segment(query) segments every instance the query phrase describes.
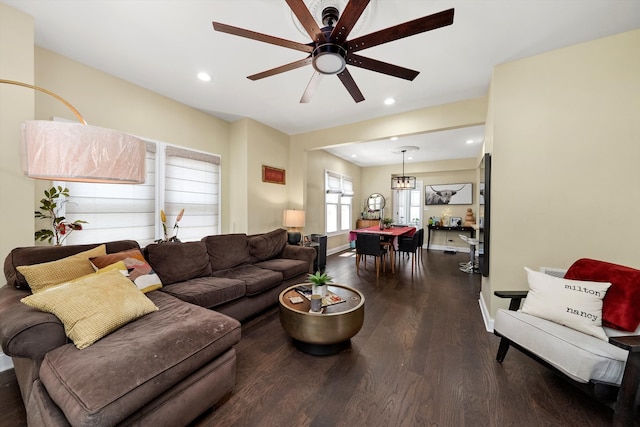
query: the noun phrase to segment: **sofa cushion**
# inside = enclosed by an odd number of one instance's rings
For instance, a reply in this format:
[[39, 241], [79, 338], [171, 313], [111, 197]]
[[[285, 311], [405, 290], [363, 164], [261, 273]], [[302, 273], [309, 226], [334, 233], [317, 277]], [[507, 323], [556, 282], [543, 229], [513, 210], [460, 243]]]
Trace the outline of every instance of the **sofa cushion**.
[[244, 234], [227, 234], [225, 235], [218, 235], [206, 236], [201, 240], [205, 242], [211, 266], [213, 271], [229, 269], [240, 265], [250, 263], [250, 256], [247, 236]]
[[563, 326], [556, 323], [520, 312], [498, 309], [494, 321], [494, 331], [529, 350], [561, 371], [574, 380], [584, 383], [593, 380], [620, 384], [625, 366], [628, 352], [600, 339]]
[[[5, 259], [4, 266], [4, 272], [6, 279], [6, 283], [19, 289], [30, 289], [24, 276], [17, 271], [17, 266], [30, 265], [58, 260], [100, 246], [100, 244], [89, 244], [85, 245], [51, 246], [35, 246], [14, 248]], [[112, 253], [134, 248], [139, 248], [138, 242], [131, 240], [120, 240], [104, 243], [106, 247], [106, 253]]]
[[158, 275], [164, 285], [180, 282], [201, 277], [206, 277], [211, 275], [211, 270], [205, 244], [199, 241], [197, 242], [151, 244], [145, 248], [145, 254], [151, 266]]
[[162, 282], [158, 276], [148, 263], [139, 249], [133, 249], [97, 257], [90, 258], [90, 261], [96, 269], [101, 269], [118, 262], [124, 263], [125, 269], [130, 280], [144, 293], [162, 288]]
[[253, 235], [248, 237], [248, 242], [252, 263], [268, 260], [279, 256], [282, 252], [284, 247], [287, 243], [287, 231], [284, 229], [277, 229], [268, 233]]
[[30, 306], [55, 315], [63, 323], [66, 335], [72, 340], [78, 349], [84, 349], [100, 339], [131, 321], [157, 310], [156, 306], [134, 286], [130, 280], [125, 277], [117, 269], [100, 274], [94, 274], [82, 279], [49, 288], [36, 294], [25, 297], [21, 301]]
[[525, 267], [530, 289], [522, 308], [522, 312], [552, 321], [607, 341], [609, 341], [602, 327], [602, 301], [610, 284], [584, 281], [574, 281], [556, 277], [540, 272], [534, 271]]
[[158, 306], [159, 310], [128, 324], [84, 350], [79, 350], [72, 345], [61, 346], [46, 355], [40, 369], [40, 378], [54, 402], [64, 413], [71, 425], [115, 425], [197, 370], [228, 350], [240, 340], [240, 325], [238, 321], [222, 314], [181, 301], [161, 291], [154, 291], [146, 295]]
[[309, 263], [305, 261], [299, 260], [280, 258], [277, 258], [264, 261], [253, 264], [257, 267], [281, 272], [285, 281], [296, 276], [308, 274], [309, 267]]
[[566, 279], [585, 280], [599, 282], [608, 282], [612, 283], [603, 302], [603, 324], [608, 327], [626, 331], [634, 331], [640, 324], [640, 278], [640, 270], [624, 266], [591, 259], [584, 258], [576, 261], [569, 269], [565, 275]]
[[246, 295], [249, 296], [255, 295], [279, 285], [283, 280], [283, 276], [281, 272], [263, 269], [252, 265], [242, 265], [230, 269], [214, 271], [213, 275], [217, 277], [223, 277], [240, 280], [244, 282], [246, 287]]
[[53, 261], [30, 265], [18, 266], [17, 270], [25, 277], [27, 282], [33, 293], [37, 293], [49, 287], [62, 283], [70, 281], [95, 272], [89, 258], [106, 254], [106, 245], [101, 245], [91, 249], [65, 258]]
[[211, 308], [245, 296], [246, 291], [246, 287], [244, 282], [240, 280], [217, 277], [203, 277], [177, 283], [164, 287], [163, 291], [184, 301], [207, 308]]

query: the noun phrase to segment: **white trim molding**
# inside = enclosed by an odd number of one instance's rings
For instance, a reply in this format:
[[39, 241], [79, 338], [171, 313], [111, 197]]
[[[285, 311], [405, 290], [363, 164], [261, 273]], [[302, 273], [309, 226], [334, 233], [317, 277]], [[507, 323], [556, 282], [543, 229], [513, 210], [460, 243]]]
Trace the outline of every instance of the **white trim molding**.
[[484, 300], [483, 295], [484, 294], [480, 293], [479, 305], [480, 305], [481, 312], [486, 330], [487, 330], [487, 332], [493, 333], [494, 325], [494, 319], [490, 317], [489, 311], [487, 306]]

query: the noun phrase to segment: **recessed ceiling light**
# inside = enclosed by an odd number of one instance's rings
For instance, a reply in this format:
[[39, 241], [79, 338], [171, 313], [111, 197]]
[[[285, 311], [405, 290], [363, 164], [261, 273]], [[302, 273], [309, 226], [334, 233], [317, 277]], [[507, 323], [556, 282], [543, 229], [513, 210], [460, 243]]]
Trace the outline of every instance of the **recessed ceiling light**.
[[389, 138], [393, 141], [397, 140], [399, 138], [396, 136]]
[[394, 98], [388, 98], [384, 100], [384, 104], [387, 105], [391, 105], [395, 103], [396, 102]]
[[211, 80], [211, 76], [208, 74], [204, 72], [200, 72], [197, 74], [198, 80], [199, 78], [202, 82], [203, 81], [207, 82]]
[[474, 143], [474, 141], [470, 139], [466, 141], [466, 144], [470, 144]]
[[352, 154], [351, 156], [352, 158], [356, 158], [358, 156], [356, 154]]
[[413, 160], [413, 157], [408, 157], [407, 160]]

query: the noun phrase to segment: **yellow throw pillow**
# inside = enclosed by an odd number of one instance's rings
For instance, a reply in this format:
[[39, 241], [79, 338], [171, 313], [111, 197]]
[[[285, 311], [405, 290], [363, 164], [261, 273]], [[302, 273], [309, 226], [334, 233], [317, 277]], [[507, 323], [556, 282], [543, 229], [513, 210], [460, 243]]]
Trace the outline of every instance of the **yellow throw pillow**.
[[92, 249], [58, 260], [44, 263], [22, 266], [18, 266], [17, 269], [25, 278], [31, 289], [34, 294], [52, 286], [70, 281], [95, 272], [89, 258], [107, 254], [105, 245], [101, 245]]
[[158, 310], [154, 303], [149, 299], [128, 279], [121, 274], [117, 269], [100, 274], [94, 274], [80, 280], [51, 287], [38, 293], [26, 297], [21, 300], [24, 304], [45, 312], [51, 313], [58, 317], [63, 324], [66, 334], [74, 343], [78, 349], [83, 349], [130, 322], [147, 314]]
[[[118, 262], [100, 269], [91, 274], [85, 275], [81, 277], [72, 280], [68, 282], [62, 283], [54, 286], [62, 285], [68, 283], [72, 283], [81, 280], [104, 273], [109, 271], [118, 270], [123, 276], [127, 277], [128, 275], [127, 268], [124, 262]], [[50, 287], [45, 289], [49, 289]]]

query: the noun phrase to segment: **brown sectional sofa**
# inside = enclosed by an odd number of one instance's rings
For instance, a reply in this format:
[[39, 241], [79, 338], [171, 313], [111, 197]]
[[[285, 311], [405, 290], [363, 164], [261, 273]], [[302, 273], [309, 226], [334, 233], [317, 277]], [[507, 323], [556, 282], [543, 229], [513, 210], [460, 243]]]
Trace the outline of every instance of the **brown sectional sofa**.
[[[29, 425], [66, 426], [144, 425], [171, 426], [185, 425], [229, 394], [235, 383], [236, 354], [233, 346], [241, 339], [240, 323], [276, 303], [278, 294], [287, 286], [304, 281], [313, 268], [315, 249], [287, 245], [286, 229], [258, 235], [235, 234], [204, 237], [201, 242], [152, 244], [143, 249], [145, 257], [163, 282], [163, 288], [146, 294], [159, 309], [120, 328], [81, 351], [67, 338], [62, 324], [57, 317], [22, 304], [20, 300], [31, 293], [25, 280], [15, 267], [62, 259], [98, 245], [84, 245], [53, 247], [38, 246], [14, 249], [6, 258], [4, 268], [7, 284], [0, 289], [0, 343], [5, 354], [12, 357], [26, 410]], [[106, 243], [106, 251], [110, 254], [140, 247], [135, 241], [117, 241]]]

